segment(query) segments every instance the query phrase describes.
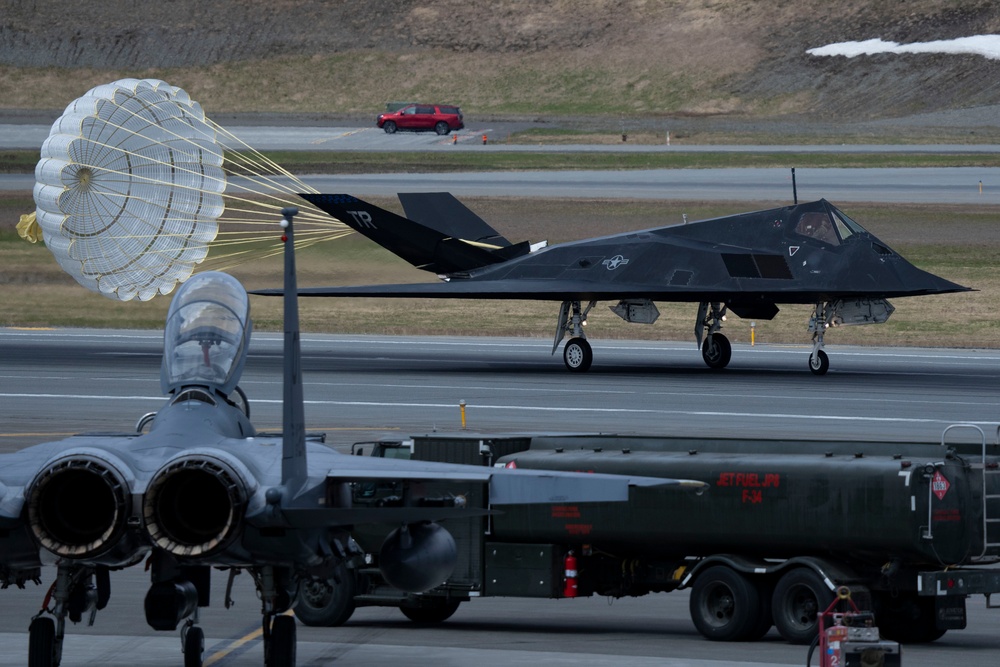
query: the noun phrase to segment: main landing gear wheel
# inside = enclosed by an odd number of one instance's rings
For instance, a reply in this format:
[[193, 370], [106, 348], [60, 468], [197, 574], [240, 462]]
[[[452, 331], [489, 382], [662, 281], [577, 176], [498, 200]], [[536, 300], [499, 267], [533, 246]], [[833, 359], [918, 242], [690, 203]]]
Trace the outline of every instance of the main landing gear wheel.
[[707, 336], [702, 345], [702, 354], [705, 362], [711, 369], [721, 369], [726, 367], [731, 360], [732, 350], [731, 345], [727, 337], [720, 333], [715, 333]]
[[809, 363], [809, 367], [812, 373], [816, 375], [824, 375], [827, 373], [830, 364], [828, 356], [823, 350], [818, 350], [810, 354]]
[[183, 642], [184, 667], [202, 667], [202, 658], [204, 650], [204, 632], [202, 628], [198, 626], [192, 625], [186, 631]]
[[55, 655], [55, 624], [53, 618], [43, 617], [33, 619], [29, 627], [29, 642], [28, 667], [55, 667], [59, 664]]
[[570, 371], [577, 372], [586, 372], [591, 366], [593, 359], [593, 354], [592, 349], [589, 343], [586, 339], [577, 337], [571, 339], [565, 344], [563, 357], [565, 365]]
[[296, 625], [294, 617], [285, 615], [278, 615], [273, 619], [272, 624], [269, 645], [266, 649], [266, 667], [295, 667], [296, 657]]

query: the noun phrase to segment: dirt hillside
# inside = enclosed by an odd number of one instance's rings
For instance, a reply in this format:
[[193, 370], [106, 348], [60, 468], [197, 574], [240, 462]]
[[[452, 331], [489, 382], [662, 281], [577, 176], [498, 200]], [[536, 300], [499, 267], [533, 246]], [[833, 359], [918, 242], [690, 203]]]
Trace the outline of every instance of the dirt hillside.
[[117, 0], [83, 3], [72, 0], [0, 0], [0, 108], [57, 108], [87, 87], [120, 76], [159, 76], [181, 85], [208, 106], [221, 111], [365, 112], [391, 99], [437, 96], [462, 103], [469, 112], [502, 114], [601, 114], [772, 117], [798, 113], [833, 121], [890, 118], [968, 108], [991, 109], [1000, 102], [1000, 62], [975, 55], [882, 55], [853, 58], [809, 56], [805, 50], [835, 42], [878, 38], [906, 42], [947, 39], [1000, 32], [1000, 15], [993, 0], [874, 2], [863, 0], [292, 0]]

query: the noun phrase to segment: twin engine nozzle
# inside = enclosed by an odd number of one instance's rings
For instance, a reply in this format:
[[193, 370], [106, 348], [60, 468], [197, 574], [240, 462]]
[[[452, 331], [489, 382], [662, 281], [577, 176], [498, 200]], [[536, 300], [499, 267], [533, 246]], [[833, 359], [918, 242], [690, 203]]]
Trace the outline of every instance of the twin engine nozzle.
[[[33, 536], [39, 545], [59, 557], [72, 560], [90, 560], [113, 565], [140, 558], [149, 544], [181, 557], [204, 557], [225, 549], [237, 535], [253, 483], [247, 479], [248, 475], [237, 472], [238, 465], [211, 457], [185, 456], [170, 462], [153, 476], [142, 499], [142, 522], [133, 506], [134, 477], [125, 463], [103, 451], [69, 453], [47, 464], [35, 477], [26, 491], [27, 520]], [[138, 528], [141, 523], [145, 525], [145, 536]]]
[[[198, 559], [216, 555], [228, 548], [240, 534], [249, 500], [257, 487], [253, 477], [237, 461], [225, 457], [190, 453], [170, 461], [151, 477], [141, 501], [141, 521], [134, 506], [135, 479], [126, 463], [102, 451], [70, 453], [46, 465], [29, 486], [26, 497], [28, 523], [38, 544], [59, 557], [115, 565], [138, 561], [152, 545], [182, 559]], [[419, 592], [435, 587], [449, 577], [458, 558], [454, 537], [437, 523], [425, 522], [404, 525], [389, 534], [380, 551], [379, 564], [388, 583], [404, 591]]]

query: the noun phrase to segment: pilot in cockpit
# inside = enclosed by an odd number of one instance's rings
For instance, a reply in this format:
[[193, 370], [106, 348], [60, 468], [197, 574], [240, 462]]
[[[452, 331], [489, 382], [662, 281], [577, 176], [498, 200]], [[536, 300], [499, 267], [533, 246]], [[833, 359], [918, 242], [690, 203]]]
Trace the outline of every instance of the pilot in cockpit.
[[227, 274], [219, 272], [204, 272], [191, 277], [178, 291], [169, 308], [164, 335], [164, 355], [161, 370], [161, 386], [165, 394], [174, 393], [183, 387], [196, 386], [208, 388], [226, 396], [235, 390], [246, 360], [252, 324], [249, 314], [249, 300], [245, 290], [238, 280]]

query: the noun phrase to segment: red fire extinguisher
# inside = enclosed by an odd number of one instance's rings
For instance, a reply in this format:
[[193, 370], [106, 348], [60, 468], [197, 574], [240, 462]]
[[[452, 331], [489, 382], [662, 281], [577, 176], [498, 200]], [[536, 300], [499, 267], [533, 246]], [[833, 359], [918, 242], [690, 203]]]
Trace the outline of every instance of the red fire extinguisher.
[[564, 558], [564, 578], [565, 582], [563, 596], [567, 598], [574, 598], [578, 596], [577, 573], [577, 559], [571, 549]]

